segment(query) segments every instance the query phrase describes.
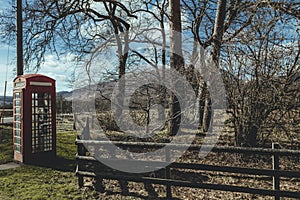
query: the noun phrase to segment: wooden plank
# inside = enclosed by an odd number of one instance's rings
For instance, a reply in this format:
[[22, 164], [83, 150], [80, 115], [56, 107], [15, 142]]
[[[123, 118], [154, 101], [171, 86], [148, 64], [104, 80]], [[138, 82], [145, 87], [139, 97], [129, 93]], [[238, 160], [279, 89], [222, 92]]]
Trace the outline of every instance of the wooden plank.
[[[194, 145], [162, 143], [130, 142], [117, 141], [112, 143], [123, 148], [139, 148], [143, 149], [150, 148], [154, 149], [159, 148], [166, 147], [166, 161], [155, 161], [119, 159], [112, 158], [106, 159], [111, 162], [134, 163], [134, 165], [164, 166], [169, 163], [171, 164], [165, 168], [166, 172], [166, 175], [164, 179], [158, 178], [131, 176], [132, 175], [125, 176], [118, 173], [114, 174], [104, 174], [80, 171], [80, 165], [86, 162], [100, 162], [91, 156], [85, 156], [78, 147], [78, 155], [76, 155], [77, 166], [76, 173], [79, 181], [79, 185], [82, 185], [84, 176], [108, 178], [109, 179], [116, 179], [141, 182], [148, 182], [166, 185], [166, 191], [167, 199], [172, 198], [171, 187], [172, 186], [192, 187], [197, 188], [208, 189], [256, 194], [274, 196], [275, 200], [277, 200], [281, 197], [287, 197], [296, 198], [300, 196], [300, 192], [280, 191], [280, 177], [287, 177], [300, 178], [300, 172], [296, 171], [285, 171], [279, 169], [279, 156], [300, 156], [300, 151], [296, 150], [285, 150], [273, 148], [274, 149], [252, 148], [233, 147], [223, 146], [216, 146], [214, 147], [206, 145], [198, 146], [200, 145]], [[170, 150], [176, 150], [187, 149], [200, 151], [200, 146], [204, 152], [205, 151], [235, 153], [255, 154], [264, 155], [272, 155], [273, 159], [273, 170], [268, 169], [246, 168], [237, 167], [219, 166], [190, 163], [170, 163]], [[171, 175], [171, 168], [192, 169], [196, 170], [209, 171], [225, 172], [238, 174], [257, 175], [273, 176], [273, 190], [250, 188], [239, 186], [210, 184], [178, 180], [172, 180]], [[84, 145], [103, 146], [111, 145], [111, 141], [103, 141], [81, 140], [77, 137], [76, 144], [84, 148]], [[87, 125], [84, 131], [88, 130], [89, 121], [87, 118], [86, 125]]]
[[112, 143], [119, 146], [124, 148], [126, 147], [149, 148], [155, 148], [159, 149], [160, 148], [167, 147], [173, 150], [179, 150], [186, 149], [200, 151], [200, 147], [202, 151], [220, 152], [227, 153], [255, 154], [264, 155], [274, 155], [275, 153], [279, 155], [280, 156], [300, 156], [300, 151], [298, 150], [281, 149], [255, 148], [236, 147], [226, 146], [222, 146], [200, 145], [179, 144], [169, 143], [162, 143], [140, 142], [134, 142], [112, 141], [105, 141], [85, 140], [81, 140], [77, 139], [75, 143], [77, 144], [96, 145], [107, 146], [112, 144], [110, 143]]
[[277, 191], [265, 189], [250, 188], [241, 186], [222, 185], [218, 184], [211, 184], [194, 182], [177, 180], [173, 180], [157, 178], [148, 177], [128, 176], [112, 174], [105, 174], [88, 172], [78, 171], [77, 170], [76, 175], [80, 175], [88, 177], [97, 177], [97, 176], [109, 179], [123, 180], [141, 182], [149, 182], [155, 184], [160, 184], [164, 185], [167, 183], [173, 186], [186, 187], [196, 188], [203, 189], [209, 189], [225, 191], [246, 193], [273, 196], [277, 195], [283, 197], [297, 198], [300, 196], [300, 192], [282, 191]]
[[[200, 170], [209, 171], [224, 172], [240, 174], [257, 175], [263, 175], [272, 177], [277, 174], [278, 175], [282, 177], [300, 178], [300, 171], [273, 170], [268, 169], [248, 168], [239, 167], [223, 166], [219, 166], [203, 164], [184, 163], [180, 163], [174, 162], [169, 165], [170, 168], [181, 169], [187, 169]], [[158, 161], [129, 160], [127, 159], [112, 159], [106, 158], [110, 162], [132, 162], [134, 166], [135, 165], [145, 165], [143, 166], [149, 165], [164, 166], [166, 162]], [[89, 156], [80, 156], [76, 155], [76, 159], [84, 161], [99, 162], [98, 160], [93, 157]]]

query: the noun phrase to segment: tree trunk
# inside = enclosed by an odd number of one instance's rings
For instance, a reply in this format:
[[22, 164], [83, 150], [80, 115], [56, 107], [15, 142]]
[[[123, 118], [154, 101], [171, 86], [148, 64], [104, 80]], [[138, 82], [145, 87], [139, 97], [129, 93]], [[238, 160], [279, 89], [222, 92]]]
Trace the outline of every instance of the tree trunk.
[[[160, 17], [161, 19], [160, 23], [160, 27], [162, 31], [162, 52], [161, 59], [162, 65], [161, 84], [164, 85], [164, 83], [166, 76], [166, 45], [166, 36], [164, 22], [164, 13], [161, 13]], [[167, 92], [166, 88], [162, 86], [159, 86], [160, 90], [159, 88], [160, 98], [161, 98], [160, 102], [162, 106], [160, 109], [158, 106], [159, 120], [161, 121], [165, 120], [166, 116], [166, 108], [168, 104], [167, 96], [166, 92]], [[166, 126], [167, 126], [167, 124], [163, 125]]]
[[118, 57], [119, 61], [118, 74], [119, 81], [118, 82], [118, 89], [117, 102], [116, 117], [120, 117], [122, 115], [123, 109], [124, 100], [125, 92], [125, 80], [123, 76], [126, 74], [126, 64], [128, 56], [129, 45], [128, 32], [124, 32], [124, 49], [123, 51], [122, 42], [120, 36], [116, 34], [117, 43], [118, 47]]
[[[170, 17], [171, 39], [170, 37], [171, 42], [170, 51], [170, 64], [171, 72], [172, 74], [172, 70], [176, 71], [183, 75], [184, 73], [184, 60], [182, 56], [182, 39], [181, 34], [182, 30], [181, 23], [181, 13], [180, 0], [171, 0], [170, 3], [171, 16]], [[180, 112], [181, 114], [180, 104], [177, 98], [174, 93], [171, 93], [170, 98], [170, 121], [169, 125], [170, 135], [176, 135], [179, 129], [181, 120], [181, 117]], [[176, 84], [176, 80], [172, 80], [173, 84], [173, 85], [176, 89], [180, 89], [181, 87], [180, 85]]]
[[[220, 0], [218, 1], [217, 10], [217, 14], [216, 12], [214, 31], [212, 37], [212, 44], [211, 57], [216, 67], [219, 67], [219, 63], [221, 47], [224, 31], [224, 25], [226, 14], [226, 8], [227, 0]], [[205, 105], [204, 109], [203, 116], [202, 128], [205, 133], [209, 130], [209, 126], [211, 123], [211, 119], [213, 118], [211, 108], [211, 98], [209, 94], [209, 89], [208, 87], [204, 87], [205, 99]], [[209, 83], [205, 84], [209, 86]]]
[[247, 132], [246, 137], [247, 145], [251, 147], [255, 147], [257, 146], [257, 142], [258, 128], [254, 125], [250, 125], [252, 126], [248, 127], [248, 134]]
[[208, 132], [209, 130], [212, 118], [212, 111], [211, 104], [211, 100], [207, 86], [203, 88], [205, 94], [204, 95], [204, 102], [201, 103], [204, 103], [203, 113], [202, 122], [202, 131], [204, 132]]
[[220, 55], [221, 47], [224, 31], [224, 25], [226, 14], [226, 8], [227, 0], [219, 0], [218, 3], [217, 11], [215, 21], [214, 31], [213, 33], [212, 48], [211, 55], [215, 65], [218, 66], [219, 64]]

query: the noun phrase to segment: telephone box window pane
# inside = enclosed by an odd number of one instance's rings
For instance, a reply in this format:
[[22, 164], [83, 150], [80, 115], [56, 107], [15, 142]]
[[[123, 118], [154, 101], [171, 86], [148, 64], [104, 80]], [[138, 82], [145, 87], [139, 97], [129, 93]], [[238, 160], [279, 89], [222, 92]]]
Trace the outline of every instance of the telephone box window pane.
[[16, 144], [21, 144], [21, 139], [18, 137], [17, 136], [15, 142], [16, 140]]
[[16, 100], [15, 103], [16, 106], [20, 106], [20, 100]]
[[16, 129], [20, 129], [20, 123], [16, 123]]
[[20, 152], [20, 145], [18, 145], [14, 146], [16, 147], [16, 151], [19, 152]]
[[18, 129], [15, 130], [15, 135], [18, 137], [20, 137], [20, 130]]
[[15, 93], [15, 99], [19, 99], [20, 97], [20, 93]]
[[15, 117], [15, 121], [20, 121], [20, 115], [16, 115]]
[[15, 110], [15, 114], [20, 114], [20, 107], [16, 107]]

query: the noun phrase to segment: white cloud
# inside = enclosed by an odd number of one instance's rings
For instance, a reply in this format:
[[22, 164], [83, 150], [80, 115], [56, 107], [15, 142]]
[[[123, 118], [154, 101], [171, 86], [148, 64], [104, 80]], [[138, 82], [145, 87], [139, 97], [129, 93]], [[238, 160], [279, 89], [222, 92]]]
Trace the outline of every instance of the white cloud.
[[[37, 73], [45, 75], [50, 77], [56, 80], [56, 90], [59, 91], [63, 91], [67, 90], [68, 91], [72, 89], [73, 88], [69, 88], [69, 78], [74, 70], [74, 67], [76, 63], [73, 61], [75, 57], [73, 54], [68, 54], [63, 57], [59, 59], [54, 55], [46, 55], [45, 57], [45, 61], [41, 66], [40, 70]], [[32, 71], [28, 73], [35, 73]]]

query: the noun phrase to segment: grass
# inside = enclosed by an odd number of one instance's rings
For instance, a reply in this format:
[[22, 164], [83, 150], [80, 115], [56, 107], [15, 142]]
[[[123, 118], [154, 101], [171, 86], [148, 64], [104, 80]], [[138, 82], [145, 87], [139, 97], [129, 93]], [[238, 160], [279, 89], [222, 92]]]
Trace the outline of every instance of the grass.
[[[23, 166], [15, 169], [0, 171], [0, 200], [29, 199], [51, 199], [55, 200], [66, 199], [131, 199], [142, 199], [149, 197], [147, 188], [143, 188], [136, 183], [129, 183], [128, 189], [133, 192], [129, 194], [120, 193], [121, 189], [114, 181], [105, 180], [104, 185], [106, 189], [105, 192], [98, 193], [91, 189], [91, 185], [78, 191], [77, 180], [75, 173], [75, 163], [76, 145], [74, 144], [77, 133], [72, 131], [61, 131], [57, 133], [57, 151], [58, 163], [50, 165], [40, 166], [23, 165]], [[212, 199], [222, 199], [226, 196], [230, 199], [250, 199], [252, 195], [236, 193], [217, 191], [193, 189], [189, 188], [173, 187], [172, 190], [175, 199], [208, 199], [212, 196]], [[233, 178], [232, 176], [212, 173], [206, 173], [201, 172], [201, 176], [209, 177], [208, 183], [221, 184], [225, 182], [235, 182], [244, 186], [262, 185], [267, 187], [271, 187], [271, 179], [267, 182], [259, 177]], [[12, 160], [12, 132], [11, 128], [5, 127], [1, 127], [0, 134], [0, 163], [8, 162]], [[246, 164], [241, 163], [237, 160], [232, 160], [232, 158], [226, 154], [221, 157], [217, 153], [216, 156], [208, 157], [208, 164], [225, 164], [229, 162], [237, 166]], [[298, 189], [299, 182], [286, 180], [284, 187], [291, 187], [293, 191]], [[156, 185], [152, 187], [155, 190], [154, 195], [164, 196], [164, 189]], [[257, 162], [252, 163], [246, 163], [252, 165], [261, 165]], [[288, 166], [290, 162], [282, 162]], [[296, 166], [296, 162], [289, 161]], [[259, 199], [268, 199], [263, 196]], [[191, 159], [193, 159], [193, 155], [190, 155]], [[189, 155], [184, 158], [189, 159]], [[196, 177], [190, 175], [187, 177]], [[162, 137], [166, 133], [162, 133]], [[180, 171], [180, 175], [184, 174]]]
[[[57, 135], [57, 157], [60, 162], [54, 166], [49, 166], [43, 167], [39, 166], [23, 165], [21, 167], [9, 170], [0, 171], [0, 200], [13, 199], [86, 199], [92, 199], [89, 194], [85, 194], [81, 191], [77, 189], [77, 178], [75, 175], [75, 163], [76, 145], [74, 144], [76, 136], [76, 132], [59, 132]], [[2, 132], [0, 144], [1, 150], [0, 152], [1, 164], [12, 160], [12, 148], [11, 129], [7, 128]]]
[[13, 146], [12, 137], [12, 127], [0, 126], [0, 164], [3, 164], [9, 162], [13, 160], [13, 151], [12, 144]]
[[3, 199], [81, 199], [82, 197], [80, 193], [77, 189], [76, 182], [76, 177], [74, 177], [74, 172], [61, 172], [57, 170], [53, 170], [49, 168], [44, 168], [32, 166], [22, 166], [22, 167], [11, 170], [0, 171], [0, 198]]

